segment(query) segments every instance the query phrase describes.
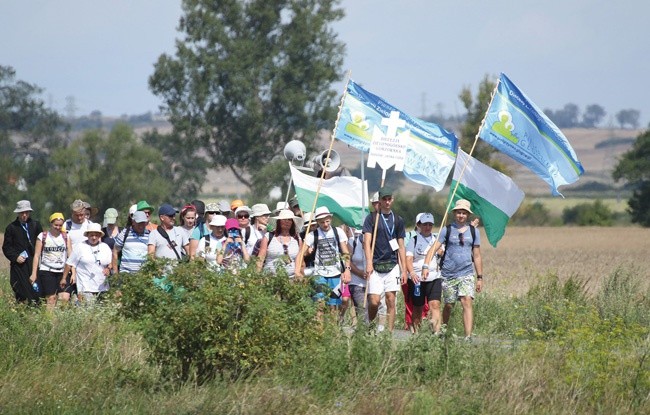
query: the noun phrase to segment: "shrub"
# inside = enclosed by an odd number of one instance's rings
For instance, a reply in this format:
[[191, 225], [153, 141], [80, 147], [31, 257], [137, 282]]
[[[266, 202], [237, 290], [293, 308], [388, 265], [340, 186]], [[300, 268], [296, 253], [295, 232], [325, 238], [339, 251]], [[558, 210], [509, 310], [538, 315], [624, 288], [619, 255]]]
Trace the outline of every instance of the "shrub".
[[519, 226], [542, 226], [547, 225], [551, 222], [550, 211], [541, 202], [537, 201], [533, 203], [524, 203], [511, 218], [511, 224]]
[[253, 265], [237, 274], [212, 272], [201, 262], [181, 263], [165, 277], [160, 278], [167, 267], [163, 261], [147, 262], [140, 273], [130, 276], [124, 283], [121, 300], [123, 315], [136, 321], [152, 350], [155, 361], [160, 364], [167, 377], [184, 380], [192, 378], [199, 384], [218, 375], [233, 378], [292, 359], [296, 350], [318, 341], [321, 335], [315, 322], [316, 307], [310, 298], [308, 285], [291, 282], [286, 274], [277, 276], [256, 272]]
[[611, 210], [599, 199], [591, 203], [582, 203], [570, 208], [565, 208], [563, 211], [563, 220], [565, 224], [575, 224], [581, 226], [611, 226], [613, 222], [613, 215]]

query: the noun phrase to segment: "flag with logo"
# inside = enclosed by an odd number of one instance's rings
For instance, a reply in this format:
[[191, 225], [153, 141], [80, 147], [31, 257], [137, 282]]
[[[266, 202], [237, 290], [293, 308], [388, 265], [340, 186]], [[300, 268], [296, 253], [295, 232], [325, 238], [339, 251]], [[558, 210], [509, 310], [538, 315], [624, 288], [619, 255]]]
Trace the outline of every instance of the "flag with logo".
[[[404, 161], [403, 173], [410, 181], [433, 187], [437, 192], [442, 189], [454, 163], [458, 146], [457, 137], [436, 124], [412, 117], [375, 95], [365, 90], [353, 81], [349, 81], [334, 137], [363, 152], [369, 152], [373, 136], [388, 135], [406, 143], [406, 157]], [[395, 121], [390, 115], [396, 111], [400, 116]]]
[[[459, 199], [470, 200], [473, 213], [481, 218], [487, 238], [491, 245], [495, 247], [504, 234], [507, 223], [523, 201], [524, 194], [508, 176], [480, 162], [461, 150], [459, 150], [453, 176], [451, 190], [458, 186], [452, 204]], [[463, 170], [466, 163], [467, 167]]]
[[[353, 227], [361, 227], [364, 219], [364, 207], [368, 206], [367, 189], [367, 183], [353, 176], [339, 176], [323, 180], [316, 207], [326, 206], [330, 211], [334, 215], [347, 225]], [[312, 208], [317, 192], [320, 178], [305, 174], [290, 164], [291, 175], [299, 205], [308, 208]]]
[[557, 187], [576, 182], [584, 170], [568, 140], [563, 134], [541, 110], [502, 73], [499, 80], [496, 92], [487, 111], [484, 123], [479, 133], [480, 138], [528, 168], [549, 184], [553, 195], [561, 195]]

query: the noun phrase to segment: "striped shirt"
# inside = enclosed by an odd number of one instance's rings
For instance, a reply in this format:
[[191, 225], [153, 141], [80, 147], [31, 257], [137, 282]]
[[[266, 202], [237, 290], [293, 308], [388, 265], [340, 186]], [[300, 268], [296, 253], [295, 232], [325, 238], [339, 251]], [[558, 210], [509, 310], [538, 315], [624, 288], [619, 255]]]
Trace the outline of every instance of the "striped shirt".
[[147, 228], [145, 229], [143, 234], [137, 234], [132, 227], [130, 228], [126, 242], [124, 239], [126, 229], [122, 230], [119, 235], [115, 238], [115, 247], [122, 251], [122, 255], [119, 272], [134, 273], [139, 271], [142, 265], [147, 260], [148, 244], [150, 232]]

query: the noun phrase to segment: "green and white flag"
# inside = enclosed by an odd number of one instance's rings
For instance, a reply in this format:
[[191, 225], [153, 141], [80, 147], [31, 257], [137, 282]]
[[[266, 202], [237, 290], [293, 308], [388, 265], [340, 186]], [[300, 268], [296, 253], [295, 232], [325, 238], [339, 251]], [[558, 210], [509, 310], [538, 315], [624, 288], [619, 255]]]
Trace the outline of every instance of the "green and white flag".
[[[339, 176], [323, 180], [316, 207], [326, 206], [332, 214], [349, 226], [356, 227], [361, 227], [364, 219], [363, 207], [368, 206], [367, 189], [367, 183], [353, 176]], [[303, 173], [290, 164], [292, 178], [299, 204], [304, 209], [311, 209], [318, 187], [320, 177], [314, 177]]]
[[[508, 176], [478, 161], [459, 149], [454, 170], [451, 190], [459, 183], [452, 205], [459, 199], [470, 200], [473, 213], [480, 217], [490, 244], [495, 247], [504, 234], [506, 226], [510, 218], [516, 211], [522, 202], [525, 195]], [[467, 167], [463, 170], [467, 162]]]

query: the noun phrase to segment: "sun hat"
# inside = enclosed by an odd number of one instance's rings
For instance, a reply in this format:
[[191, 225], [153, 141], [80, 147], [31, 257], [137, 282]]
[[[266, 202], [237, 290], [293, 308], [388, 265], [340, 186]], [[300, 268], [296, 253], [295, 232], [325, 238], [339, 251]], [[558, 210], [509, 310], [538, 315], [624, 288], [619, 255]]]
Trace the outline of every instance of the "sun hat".
[[102, 238], [104, 236], [104, 232], [102, 231], [101, 226], [99, 223], [90, 223], [83, 235], [87, 237], [89, 233], [97, 233], [101, 234]]
[[237, 219], [233, 218], [228, 218], [230, 219], [227, 219], [225, 224], [226, 230], [236, 229], [240, 229], [239, 223], [238, 223]]
[[473, 213], [471, 209], [471, 204], [468, 200], [464, 199], [461, 199], [457, 200], [454, 207], [451, 211], [460, 210], [465, 210], [470, 213]]
[[233, 211], [234, 211], [239, 207], [244, 205], [244, 203], [243, 201], [239, 199], [234, 199], [236, 200], [231, 201], [230, 206], [230, 210]]
[[371, 203], [378, 203], [379, 201], [379, 192], [374, 192], [370, 200]]
[[298, 197], [294, 197], [290, 199], [288, 203], [291, 208], [298, 207], [299, 207], [299, 202], [297, 198]]
[[252, 211], [248, 206], [244, 205], [239, 207], [234, 211], [235, 215], [239, 214], [241, 212], [246, 212], [250, 215], [252, 212]]
[[[287, 209], [283, 209], [275, 216], [271, 217], [275, 224], [279, 220], [288, 219], [292, 219], [296, 227], [297, 232], [301, 230], [303, 225], [303, 218], [297, 217], [291, 210]], [[276, 224], [275, 229], [278, 229]]]
[[231, 211], [229, 202], [226, 200], [222, 200], [218, 202], [218, 211], [222, 212], [222, 213]]
[[265, 215], [269, 215], [272, 213], [271, 212], [266, 204], [260, 203], [261, 204], [257, 204], [253, 205], [251, 211], [252, 211], [251, 216], [252, 217], [257, 217]]
[[329, 217], [333, 216], [329, 210], [326, 206], [322, 206], [317, 208], [314, 213], [314, 218], [315, 220], [322, 219], [329, 216]]
[[136, 211], [133, 215], [132, 220], [133, 218], [133, 223], [140, 223], [149, 222], [149, 220], [146, 214], [142, 211]]
[[159, 207], [158, 214], [160, 216], [175, 216], [176, 214], [176, 209], [169, 204], [163, 204]]
[[209, 226], [220, 226], [222, 227], [226, 225], [227, 219], [224, 215], [217, 214], [213, 216], [211, 222], [210, 220]]
[[84, 208], [90, 210], [90, 214], [91, 216], [95, 216], [98, 212], [100, 210], [96, 207], [93, 207], [90, 203], [86, 202], [83, 202]]
[[137, 210], [137, 204], [134, 204], [130, 206], [129, 211], [129, 216], [132, 216]]
[[144, 200], [137, 202], [137, 211], [141, 211], [148, 210], [152, 211], [155, 209]]
[[54, 212], [56, 213], [52, 213], [49, 218], [49, 222], [51, 223], [55, 220], [65, 220], [65, 219], [62, 213], [58, 212]]
[[425, 224], [427, 223], [434, 224], [434, 218], [432, 214], [430, 213], [422, 213], [418, 215], [419, 217], [416, 223]]
[[386, 196], [392, 196], [393, 194], [393, 189], [387, 186], [384, 186], [380, 188], [378, 192], [378, 195], [380, 199], [385, 197]]
[[117, 210], [113, 208], [109, 208], [105, 211], [104, 216], [103, 226], [107, 226], [109, 224], [115, 224], [119, 215]]
[[70, 205], [70, 209], [74, 212], [82, 210], [86, 208], [85, 204], [82, 200], [78, 199], [77, 199], [73, 201], [74, 202]]
[[20, 213], [28, 211], [34, 211], [31, 207], [30, 201], [26, 200], [21, 200], [17, 202], [16, 207], [14, 211], [14, 213]]
[[205, 205], [205, 212], [220, 212], [219, 206], [218, 203], [214, 202], [212, 202]]
[[303, 212], [303, 216], [304, 224], [310, 223], [309, 222], [311, 219], [313, 225], [316, 223], [313, 217], [312, 212]]

